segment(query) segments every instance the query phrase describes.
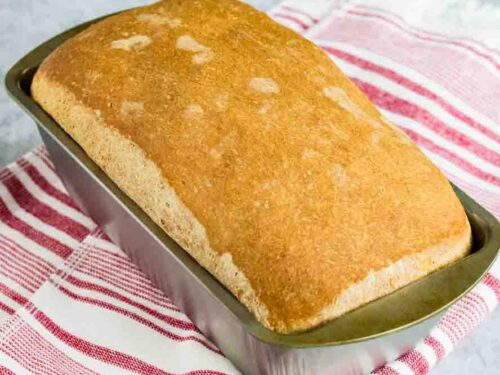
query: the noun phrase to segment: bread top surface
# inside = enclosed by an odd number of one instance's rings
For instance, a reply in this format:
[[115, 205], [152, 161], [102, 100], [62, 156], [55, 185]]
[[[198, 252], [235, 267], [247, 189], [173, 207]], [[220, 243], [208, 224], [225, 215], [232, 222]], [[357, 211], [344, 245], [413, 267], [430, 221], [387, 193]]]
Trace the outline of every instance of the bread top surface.
[[168, 0], [105, 19], [59, 47], [41, 66], [40, 73], [70, 90], [85, 106], [94, 110], [106, 124], [137, 144], [160, 169], [164, 177], [206, 230], [211, 245], [219, 254], [230, 253], [234, 263], [247, 277], [260, 300], [269, 310], [269, 321], [292, 322], [307, 318], [333, 302], [346, 288], [398, 260], [463, 235], [466, 230], [465, 213], [445, 177], [407, 138], [385, 121], [371, 103], [319, 48], [250, 7], [232, 0]]

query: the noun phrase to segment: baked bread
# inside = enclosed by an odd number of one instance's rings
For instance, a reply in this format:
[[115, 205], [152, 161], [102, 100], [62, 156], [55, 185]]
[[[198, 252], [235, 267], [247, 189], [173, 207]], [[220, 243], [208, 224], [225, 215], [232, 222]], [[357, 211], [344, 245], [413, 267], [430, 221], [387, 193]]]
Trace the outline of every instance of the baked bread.
[[93, 25], [58, 48], [39, 67], [32, 84], [32, 97], [64, 128], [127, 195], [192, 256], [227, 287], [267, 328], [285, 334], [306, 330], [393, 291], [465, 255], [470, 249], [471, 233], [465, 212], [445, 177], [405, 135], [385, 120], [371, 103], [319, 48], [256, 10], [235, 0], [169, 0], [121, 13]]

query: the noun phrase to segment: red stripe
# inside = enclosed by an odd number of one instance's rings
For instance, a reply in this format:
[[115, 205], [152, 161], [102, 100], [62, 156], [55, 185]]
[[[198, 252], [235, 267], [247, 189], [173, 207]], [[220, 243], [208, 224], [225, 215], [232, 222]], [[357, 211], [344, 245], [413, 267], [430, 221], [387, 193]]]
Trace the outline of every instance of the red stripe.
[[475, 328], [476, 325], [473, 313], [470, 308], [460, 309], [455, 308], [453, 312], [451, 312], [449, 316], [446, 317], [446, 323], [445, 323], [448, 327], [450, 333], [454, 335], [454, 345], [456, 345]]
[[10, 315], [13, 315], [15, 312], [16, 311], [9, 306], [0, 301], [0, 310], [4, 311], [5, 312]]
[[54, 166], [49, 157], [48, 152], [47, 153], [45, 149], [44, 146], [41, 150], [35, 153], [44, 164], [52, 171], [57, 173]]
[[290, 15], [278, 13], [273, 13], [272, 16], [274, 18], [279, 18], [288, 20], [293, 22], [298, 25], [301, 29], [306, 30], [310, 27], [302, 21], [297, 18]]
[[14, 270], [8, 269], [6, 267], [2, 267], [1, 269], [0, 267], [0, 275], [5, 278], [9, 279], [15, 282], [22, 287], [28, 291], [32, 293], [34, 293], [40, 285], [38, 284], [34, 286], [29, 284], [31, 280], [27, 280], [23, 279], [24, 276], [25, 275], [19, 272], [15, 272]]
[[[448, 178], [451, 181], [458, 187], [486, 208], [490, 210], [490, 212], [494, 212], [493, 208], [496, 206], [500, 209], [500, 206], [496, 200], [495, 194], [486, 191], [479, 188], [468, 180], [466, 181], [463, 174], [458, 175], [445, 168], [444, 165], [438, 165]], [[421, 148], [425, 149], [424, 147]]]
[[500, 180], [499, 178], [488, 173], [484, 172], [476, 167], [472, 164], [462, 159], [455, 154], [440, 146], [435, 144], [430, 140], [423, 136], [413, 131], [414, 130], [405, 129], [405, 133], [409, 135], [414, 142], [435, 152], [444, 157], [463, 169], [471, 173], [484, 180], [494, 183], [498, 185]]
[[466, 324], [461, 316], [455, 313], [448, 315], [446, 316], [439, 322], [439, 326], [442, 331], [446, 334], [454, 346], [456, 346], [460, 341], [472, 328], [465, 328]]
[[461, 304], [455, 304], [454, 308], [458, 313], [462, 313], [463, 318], [467, 321], [468, 324], [471, 329], [477, 326], [478, 323], [487, 315], [489, 311], [488, 306], [486, 302], [483, 298], [473, 291], [464, 296], [461, 300]]
[[17, 258], [11, 254], [7, 254], [4, 252], [0, 252], [0, 263], [2, 266], [2, 270], [0, 271], [10, 279], [30, 291], [34, 291], [47, 279], [48, 275], [44, 274], [41, 275], [38, 273], [31, 274], [32, 269], [28, 267], [24, 264], [22, 259]]
[[408, 24], [406, 22], [400, 15], [391, 11], [390, 10], [374, 6], [370, 6], [362, 4], [355, 4], [355, 7], [359, 8], [363, 8], [367, 10], [371, 10], [381, 12], [391, 16], [396, 19], [402, 24], [411, 30], [428, 35], [432, 37], [442, 38], [442, 41], [454, 41], [458, 43], [462, 40], [471, 43], [475, 44], [480, 47], [495, 55], [500, 54], [500, 50], [497, 50], [486, 45], [481, 41], [461, 36], [459, 40], [448, 35], [443, 34], [433, 31], [432, 32], [427, 30], [419, 29]]
[[[454, 347], [458, 343], [461, 339], [461, 335], [457, 331], [457, 324], [461, 325], [461, 317], [451, 311], [453, 306], [441, 319], [438, 323], [439, 328], [450, 340]], [[456, 318], [452, 318], [453, 314]], [[451, 321], [450, 320], [451, 317]]]
[[0, 263], [4, 265], [0, 271], [1, 273], [25, 288], [30, 291], [35, 291], [45, 279], [39, 276], [29, 274], [29, 268], [27, 269], [25, 265], [17, 258], [9, 255], [4, 252], [0, 252]]
[[467, 180], [466, 182], [461, 174], [459, 178], [459, 176], [452, 172], [451, 172], [441, 165], [439, 166], [450, 180], [462, 190], [465, 192], [491, 212], [497, 216], [500, 216], [500, 203], [496, 197], [496, 195], [487, 191], [483, 190]]
[[35, 310], [33, 313], [34, 318], [38, 320], [45, 328], [55, 336], [68, 345], [90, 357], [98, 360], [102, 362], [111, 364], [127, 370], [146, 375], [152, 375], [159, 374], [164, 375], [168, 373], [152, 365], [145, 362], [140, 359], [90, 342], [82, 339], [68, 332], [60, 327], [40, 310]]
[[4, 235], [0, 234], [0, 245], [2, 246], [3, 250], [21, 259], [31, 268], [31, 272], [34, 270], [39, 272], [40, 274], [47, 275], [51, 274], [55, 268], [53, 265], [46, 261], [42, 258], [19, 245]]
[[92, 249], [85, 261], [91, 266], [96, 263], [102, 265], [102, 269], [112, 271], [111, 274], [117, 277], [122, 278], [133, 283], [133, 285], [138, 285], [141, 289], [146, 288], [150, 291], [152, 295], [156, 296], [159, 300], [167, 302], [167, 300], [162, 292], [155, 288], [145, 274], [137, 268], [137, 266], [128, 259], [117, 254], [112, 254], [115, 256], [110, 256], [110, 253], [102, 250], [96, 247], [92, 247]]
[[32, 152], [36, 154], [48, 154], [48, 152], [44, 144], [43, 144], [39, 146], [34, 148]]
[[294, 13], [302, 15], [308, 18], [315, 23], [318, 23], [319, 21], [319, 20], [308, 13], [302, 10], [291, 7], [287, 5], [281, 5], [281, 8], [291, 12]]
[[90, 282], [79, 279], [72, 275], [66, 275], [65, 280], [78, 287], [96, 292], [98, 292], [135, 307], [156, 318], [172, 326], [182, 330], [199, 332], [196, 326], [190, 322], [181, 320], [159, 312], [125, 296], [115, 292], [112, 290]]
[[401, 375], [400, 373], [385, 365], [381, 367], [380, 367], [372, 372], [373, 374], [382, 375]]
[[40, 155], [49, 156], [49, 153], [46, 147], [43, 144], [36, 148], [35, 148], [34, 152]]
[[333, 47], [326, 46], [322, 46], [322, 48], [331, 54], [339, 58], [357, 66], [365, 70], [368, 70], [379, 74], [398, 84], [407, 88], [412, 91], [417, 93], [433, 101], [449, 113], [449, 114], [473, 128], [478, 130], [483, 134], [500, 143], [500, 136], [484, 126], [480, 124], [468, 116], [462, 113], [457, 109], [435, 94], [416, 83], [390, 69], [379, 66], [372, 62]]
[[38, 187], [46, 193], [66, 205], [78, 211], [80, 211], [78, 207], [71, 198], [70, 196], [62, 192], [56, 188], [42, 176], [36, 167], [28, 161], [22, 159], [17, 162], [29, 176]]
[[115, 274], [109, 271], [113, 271], [85, 259], [78, 264], [78, 271], [91, 276], [94, 277], [105, 280], [106, 282], [131, 294], [147, 300], [154, 303], [159, 304], [159, 303], [164, 307], [175, 311], [179, 311], [176, 307], [170, 304], [163, 298], [159, 299], [157, 290], [147, 286], [143, 283], [134, 281], [129, 279], [120, 274]]
[[500, 280], [488, 272], [484, 277], [482, 281], [483, 283], [492, 289], [495, 294], [497, 298], [497, 301], [500, 302]]
[[[26, 349], [19, 343], [14, 341], [10, 341], [9, 346], [5, 350], [5, 354], [9, 355], [10, 357], [18, 363], [18, 365], [24, 369], [28, 369], [33, 366], [32, 361], [33, 363], [33, 354], [29, 355], [21, 355]], [[53, 375], [49, 374], [47, 369], [41, 368], [35, 375]], [[31, 345], [32, 353], [36, 351], [36, 347]], [[20, 333], [24, 331], [21, 326]], [[18, 373], [20, 374], [24, 374], [24, 371]]]
[[429, 364], [423, 355], [419, 352], [415, 350], [412, 350], [400, 357], [399, 361], [404, 363], [413, 370], [416, 375], [425, 375], [429, 372], [430, 368]]
[[[495, 54], [499, 53], [494, 49], [490, 48], [476, 40], [464, 37], [461, 37], [461, 40], [442, 34], [436, 32], [432, 32], [414, 27], [408, 24], [402, 17], [395, 13], [385, 9], [371, 6], [366, 6], [362, 4], [357, 4], [355, 8], [362, 8], [366, 10], [366, 12], [361, 11], [361, 12], [370, 14], [376, 16], [416, 37], [424, 40], [429, 41], [457, 46], [465, 49], [480, 57], [484, 58], [489, 61], [496, 63], [495, 57], [490, 56], [478, 50], [473, 46], [464, 43], [461, 41], [467, 41], [474, 44]], [[391, 16], [396, 21], [390, 19]], [[355, 13], [360, 11], [352, 11]], [[374, 13], [373, 11], [377, 12], [379, 13]]]
[[47, 341], [28, 324], [24, 324], [18, 328], [15, 334], [11, 335], [6, 345], [4, 345], [4, 352], [28, 370], [37, 374], [45, 374], [49, 375], [56, 374], [68, 374], [91, 375], [96, 373], [77, 362]]
[[[135, 265], [128, 260], [124, 260], [124, 262], [119, 262], [115, 263], [107, 254], [99, 254], [94, 246], [91, 251], [84, 261], [89, 265], [95, 264], [98, 262], [102, 262], [105, 269], [109, 270], [109, 273], [105, 275], [99, 275], [98, 278], [106, 277], [110, 274], [123, 278], [130, 282], [131, 278], [138, 282], [134, 283], [140, 287], [136, 288], [131, 289], [140, 291], [142, 294], [147, 293], [148, 299], [155, 303], [172, 310], [179, 311], [162, 292], [157, 289], [152, 285], [150, 280], [140, 271], [136, 269]], [[119, 287], [123, 290], [128, 291], [127, 288]], [[128, 272], [132, 272], [132, 276], [128, 276]], [[118, 254], [116, 258], [121, 258]]]
[[67, 216], [65, 216], [56, 211], [51, 207], [41, 202], [29, 192], [15, 175], [12, 175], [9, 179], [3, 182], [10, 193], [19, 206], [45, 223], [66, 233], [77, 240], [80, 241], [90, 232], [89, 229]]
[[[10, 357], [25, 369], [32, 372], [36, 371], [36, 375], [49, 375], [46, 361], [47, 357], [46, 353], [36, 361], [34, 361], [33, 354], [29, 354], [25, 353], [26, 348], [24, 340], [29, 339], [30, 336], [27, 331], [29, 331], [24, 323], [21, 319], [17, 319], [17, 321], [22, 323], [18, 327], [14, 328], [15, 333], [8, 336], [8, 345], [4, 345], [3, 352]], [[33, 342], [29, 342], [30, 353], [41, 353], [40, 346]]]
[[150, 281], [143, 276], [139, 278], [133, 275], [130, 275], [126, 269], [120, 273], [120, 269], [106, 262], [104, 262], [97, 258], [90, 259], [90, 255], [88, 259], [84, 259], [79, 263], [78, 271], [103, 279], [122, 289], [142, 293], [152, 298], [166, 302], [162, 294], [150, 284]]
[[[468, 149], [477, 155], [483, 157], [487, 156], [495, 164], [500, 164], [500, 155], [484, 148], [480, 145], [463, 136], [454, 134], [454, 132], [439, 120], [435, 118], [425, 110], [407, 101], [394, 96], [371, 84], [352, 78], [359, 88], [367, 94], [376, 105], [389, 111], [411, 118], [432, 129], [442, 136], [451, 140], [458, 145]], [[436, 144], [427, 138], [416, 133], [411, 130], [405, 129], [405, 132], [409, 134], [415, 142], [424, 145], [433, 151], [437, 152], [464, 169], [480, 178], [496, 185], [500, 186], [500, 178], [482, 170], [450, 151]]]
[[35, 242], [51, 251], [60, 257], [65, 258], [71, 254], [72, 250], [71, 248], [35, 229], [13, 215], [7, 207], [2, 199], [0, 199], [0, 219], [4, 224], [21, 233]]
[[[444, 87], [477, 111], [492, 119], [498, 119], [498, 103], [494, 100], [500, 93], [500, 89], [497, 84], [498, 78], [491, 69], [484, 66], [485, 62], [479, 60], [459, 49], [451, 49], [446, 46], [431, 43], [412, 38], [384, 22], [375, 22], [370, 19], [353, 15], [341, 16], [334, 15], [328, 18], [324, 25], [309, 37], [316, 39], [324, 39], [338, 41], [371, 51], [379, 55], [389, 57], [396, 62], [422, 73], [429, 79], [439, 83]], [[493, 128], [496, 120], [486, 121], [483, 125]], [[377, 38], [370, 38], [365, 35], [377, 35]], [[462, 73], [473, 70], [474, 74], [466, 74]], [[400, 46], [396, 50], [394, 46]]]
[[446, 352], [444, 346], [436, 339], [432, 336], [430, 335], [425, 338], [424, 343], [431, 347], [435, 353], [438, 360], [439, 360], [445, 356]]
[[454, 316], [459, 319], [453, 322], [453, 324], [461, 323], [459, 329], [463, 329], [460, 335], [464, 336], [474, 328], [478, 321], [477, 310], [477, 306], [475, 306], [475, 301], [471, 300], [468, 294], [460, 300], [460, 303], [455, 304], [451, 310], [450, 308], [450, 317]]
[[0, 241], [0, 261], [4, 269], [12, 269], [14, 268], [18, 270], [20, 274], [26, 277], [31, 281], [35, 283], [35, 287], [41, 282], [50, 274], [50, 270], [45, 271], [41, 270], [35, 265], [31, 261], [29, 258], [25, 258], [20, 254], [16, 252], [6, 244], [2, 241]]
[[[500, 203], [497, 198], [498, 194], [485, 190], [481, 186], [476, 183], [471, 181], [468, 176], [464, 175], [464, 172], [460, 170], [457, 171], [448, 169], [448, 166], [440, 165], [440, 161], [436, 160], [436, 162], [443, 171], [451, 181], [457, 185], [462, 190], [479, 202], [487, 203], [483, 205], [494, 204]], [[431, 159], [438, 154], [424, 147], [421, 148], [426, 151]]]
[[178, 312], [181, 310], [172, 305], [166, 304], [157, 300], [153, 294], [148, 290], [141, 286], [137, 287], [131, 287], [128, 285], [122, 285], [123, 283], [119, 280], [115, 278], [112, 278], [102, 274], [98, 274], [89, 270], [79, 269], [78, 271], [84, 274], [101, 279], [105, 280], [109, 284], [114, 286], [132, 295], [146, 300], [150, 302], [158, 305], [166, 309]]
[[25, 305], [28, 301], [27, 299], [15, 291], [10, 288], [6, 285], [4, 283], [0, 282], [0, 293], [8, 297], [12, 300], [21, 305]]
[[417, 33], [407, 29], [402, 26], [396, 22], [384, 16], [377, 14], [355, 10], [348, 10], [347, 13], [362, 16], [369, 18], [373, 18], [382, 20], [411, 35], [418, 38], [426, 41], [441, 42], [461, 47], [488, 61], [490, 63], [498, 70], [500, 70], [500, 64], [497, 63], [495, 59], [481, 52], [470, 46], [464, 45], [455, 41], [439, 41], [434, 38], [417, 34]]
[[[92, 246], [92, 250], [90, 255], [93, 259], [93, 261], [99, 262], [103, 262], [105, 267], [110, 267], [118, 272], [122, 276], [128, 279], [138, 280], [149, 283], [149, 279], [137, 268], [137, 266], [124, 256], [117, 254], [110, 253], [109, 251], [102, 249], [97, 246]], [[157, 295], [160, 295], [159, 291]]]
[[[63, 286], [54, 283], [60, 291], [75, 300], [116, 312], [121, 314], [140, 323], [170, 339], [178, 342], [191, 341], [197, 342], [216, 354], [222, 354], [219, 350], [212, 347], [206, 342], [198, 337], [191, 335], [185, 336], [181, 336], [167, 330], [139, 315], [110, 303], [100, 300], [88, 297], [81, 296]], [[194, 333], [196, 330], [187, 330]]]
[[[485, 172], [478, 168], [473, 164], [463, 159], [457, 155], [443, 147], [436, 144], [427, 138], [409, 129], [405, 129], [405, 133], [407, 133], [412, 139], [412, 140], [420, 146], [424, 147], [433, 152], [447, 159], [464, 170], [467, 171], [485, 181], [487, 181], [496, 185], [499, 185], [500, 178], [496, 176], [489, 173]], [[491, 194], [485, 191], [481, 194]], [[468, 189], [463, 189], [466, 191]]]
[[478, 315], [478, 322], [479, 322], [486, 316], [490, 313], [490, 310], [488, 304], [483, 296], [475, 291], [473, 291], [467, 294], [475, 303], [474, 308], [475, 311]]
[[0, 171], [0, 181], [2, 181], [6, 178], [10, 176], [10, 171], [6, 168]]
[[0, 366], [0, 374], [5, 375], [16, 375], [16, 374], [7, 368], [1, 365]]
[[123, 272], [124, 270], [127, 274], [127, 278], [130, 276], [135, 279], [139, 279], [149, 283], [149, 279], [145, 276], [143, 272], [138, 269], [136, 265], [129, 260], [126, 256], [115, 253], [112, 253], [106, 250], [102, 249], [97, 246], [92, 246], [92, 250], [91, 257], [96, 258], [100, 261], [102, 261], [118, 270], [118, 272]]
[[[459, 146], [496, 165], [500, 165], [500, 153], [490, 150], [483, 145], [455, 131], [440, 120], [436, 118], [426, 110], [416, 105], [389, 93], [378, 87], [355, 78], [351, 78], [370, 98], [376, 104], [381, 107], [390, 111], [410, 118], [433, 130], [438, 134]], [[484, 171], [482, 176], [491, 176], [482, 178], [494, 181], [499, 182], [498, 177], [491, 175]]]
[[455, 345], [477, 325], [481, 319], [481, 317], [478, 318], [476, 314], [478, 309], [477, 302], [472, 299], [469, 295], [467, 295], [450, 308], [448, 311], [438, 324], [439, 328], [446, 333], [454, 345]]

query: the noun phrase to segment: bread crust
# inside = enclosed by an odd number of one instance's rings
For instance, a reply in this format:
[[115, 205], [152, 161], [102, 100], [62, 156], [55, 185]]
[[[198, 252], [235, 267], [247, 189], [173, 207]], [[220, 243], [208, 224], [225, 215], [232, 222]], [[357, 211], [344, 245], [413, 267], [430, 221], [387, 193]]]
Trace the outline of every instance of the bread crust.
[[52, 113], [67, 133], [72, 137], [118, 186], [124, 192], [130, 197], [146, 212], [148, 216], [205, 268], [224, 284], [241, 302], [245, 304], [260, 321], [267, 326], [267, 311], [264, 305], [259, 302], [245, 275], [234, 264], [230, 253], [219, 254], [211, 248], [205, 229], [177, 196], [174, 190], [163, 177], [158, 167], [146, 157], [144, 151], [131, 141], [123, 137], [119, 132], [107, 126], [96, 112], [82, 105], [69, 91], [39, 74], [33, 82], [32, 90], [34, 98], [41, 104], [52, 108]]
[[406, 137], [387, 123], [364, 95], [353, 85], [317, 47], [256, 11], [232, 0], [165, 1], [106, 19], [59, 47], [42, 65], [33, 79], [32, 95], [126, 194], [205, 268], [218, 279], [269, 329], [286, 334], [310, 329], [363, 304], [387, 294], [467, 254], [472, 239], [466, 215], [445, 177]]

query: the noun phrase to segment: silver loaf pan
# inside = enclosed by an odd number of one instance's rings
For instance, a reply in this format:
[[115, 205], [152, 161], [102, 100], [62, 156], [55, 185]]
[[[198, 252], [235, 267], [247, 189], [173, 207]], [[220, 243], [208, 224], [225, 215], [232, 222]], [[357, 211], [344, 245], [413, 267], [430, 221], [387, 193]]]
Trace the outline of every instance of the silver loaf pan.
[[71, 29], [49, 40], [29, 53], [10, 69], [6, 77], [6, 87], [11, 96], [35, 121], [57, 171], [68, 191], [83, 211], [92, 218], [115, 243], [119, 245], [159, 288], [163, 290], [190, 318], [209, 339], [213, 341], [238, 368], [249, 374], [356, 374], [368, 372], [406, 352], [430, 331], [450, 305], [469, 291], [493, 263], [500, 246], [500, 225], [494, 217], [459, 189], [455, 190], [466, 210], [473, 229], [474, 241], [473, 254], [389, 295], [346, 314], [318, 328], [297, 335], [280, 335], [261, 326], [240, 302], [158, 227], [139, 207], [126, 196], [64, 131], [30, 97], [30, 87], [34, 73], [44, 58], [60, 44], [99, 19]]

